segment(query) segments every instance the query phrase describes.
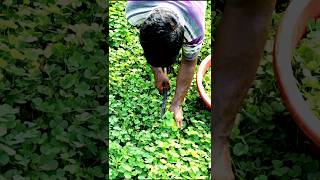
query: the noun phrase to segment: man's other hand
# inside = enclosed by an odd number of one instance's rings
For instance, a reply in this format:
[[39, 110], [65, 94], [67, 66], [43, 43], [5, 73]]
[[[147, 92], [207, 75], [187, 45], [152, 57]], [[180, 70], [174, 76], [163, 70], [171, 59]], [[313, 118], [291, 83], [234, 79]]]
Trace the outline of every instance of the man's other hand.
[[170, 109], [170, 111], [174, 113], [174, 117], [176, 121], [177, 127], [180, 128], [182, 127], [183, 113], [182, 107], [179, 105], [172, 105]]
[[152, 70], [153, 69], [155, 80], [155, 85], [161, 95], [163, 94], [164, 90], [168, 91], [170, 88], [170, 83], [168, 78], [166, 74], [162, 69], [163, 68], [154, 68], [153, 66]]

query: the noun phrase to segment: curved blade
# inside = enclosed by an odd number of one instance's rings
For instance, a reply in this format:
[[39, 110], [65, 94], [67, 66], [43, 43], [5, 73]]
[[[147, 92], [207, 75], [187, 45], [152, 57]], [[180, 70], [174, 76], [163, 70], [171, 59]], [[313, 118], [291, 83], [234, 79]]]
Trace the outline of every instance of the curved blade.
[[161, 117], [165, 114], [166, 110], [167, 96], [167, 91], [164, 91], [163, 94], [163, 100], [161, 110]]

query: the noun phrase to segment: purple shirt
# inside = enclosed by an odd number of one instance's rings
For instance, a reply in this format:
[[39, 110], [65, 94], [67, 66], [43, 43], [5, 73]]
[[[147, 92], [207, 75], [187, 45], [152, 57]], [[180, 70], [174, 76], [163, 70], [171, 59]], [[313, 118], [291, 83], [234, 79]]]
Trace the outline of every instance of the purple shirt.
[[126, 12], [127, 18], [130, 24], [137, 26], [143, 23], [145, 19], [149, 16], [152, 10], [157, 7], [165, 7], [170, 9], [174, 11], [178, 15], [180, 22], [184, 28], [184, 42], [182, 47], [183, 57], [187, 60], [193, 60], [199, 53], [201, 49], [204, 38], [205, 32], [205, 17], [206, 1], [150, 1], [128, 1], [128, 4], [125, 10]]

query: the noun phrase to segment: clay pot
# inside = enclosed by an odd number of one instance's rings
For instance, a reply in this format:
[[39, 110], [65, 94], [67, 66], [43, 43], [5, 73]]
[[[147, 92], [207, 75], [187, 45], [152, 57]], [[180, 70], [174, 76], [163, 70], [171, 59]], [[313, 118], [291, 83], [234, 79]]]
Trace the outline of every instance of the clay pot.
[[277, 32], [276, 37], [273, 54], [274, 58], [273, 61], [276, 77], [280, 90], [282, 98], [287, 108], [294, 120], [307, 137], [312, 140], [320, 150], [320, 121], [314, 114], [307, 103], [304, 99], [302, 94], [298, 88], [293, 72], [291, 64], [294, 49], [298, 46], [301, 39], [305, 36], [307, 25], [310, 19], [318, 18], [320, 15], [320, 0], [293, 0], [288, 7]]

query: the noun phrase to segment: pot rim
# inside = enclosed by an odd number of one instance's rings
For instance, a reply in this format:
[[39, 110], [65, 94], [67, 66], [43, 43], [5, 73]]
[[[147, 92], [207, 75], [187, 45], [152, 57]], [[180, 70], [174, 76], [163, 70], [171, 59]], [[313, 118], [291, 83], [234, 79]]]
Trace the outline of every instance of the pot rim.
[[203, 78], [205, 74], [206, 74], [208, 70], [211, 66], [211, 54], [210, 54], [200, 63], [196, 76], [196, 80], [197, 88], [201, 98], [204, 102], [207, 108], [211, 109], [211, 99], [205, 91], [204, 87], [202, 81], [203, 83]]

